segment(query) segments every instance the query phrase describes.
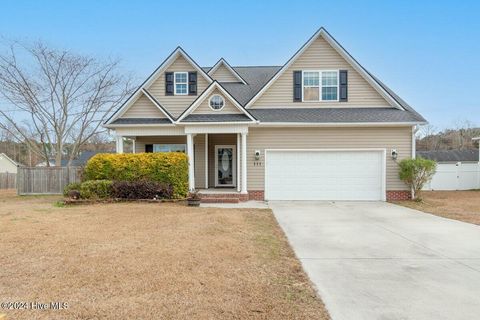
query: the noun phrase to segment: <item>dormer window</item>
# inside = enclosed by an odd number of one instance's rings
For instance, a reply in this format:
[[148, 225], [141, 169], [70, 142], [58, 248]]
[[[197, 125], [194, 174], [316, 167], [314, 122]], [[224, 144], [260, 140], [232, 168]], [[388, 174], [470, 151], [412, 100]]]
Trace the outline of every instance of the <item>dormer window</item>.
[[338, 71], [337, 70], [333, 71], [302, 71], [302, 101], [306, 102], [327, 101], [338, 101], [338, 92], [339, 88], [338, 81]]
[[174, 75], [174, 94], [177, 95], [188, 95], [188, 72], [175, 72]]

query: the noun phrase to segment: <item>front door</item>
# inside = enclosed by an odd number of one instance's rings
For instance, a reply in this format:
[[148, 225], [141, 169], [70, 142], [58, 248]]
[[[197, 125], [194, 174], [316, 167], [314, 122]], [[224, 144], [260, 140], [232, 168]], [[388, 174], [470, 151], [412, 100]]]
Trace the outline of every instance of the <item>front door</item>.
[[235, 145], [215, 145], [215, 187], [234, 187], [236, 184], [236, 162]]

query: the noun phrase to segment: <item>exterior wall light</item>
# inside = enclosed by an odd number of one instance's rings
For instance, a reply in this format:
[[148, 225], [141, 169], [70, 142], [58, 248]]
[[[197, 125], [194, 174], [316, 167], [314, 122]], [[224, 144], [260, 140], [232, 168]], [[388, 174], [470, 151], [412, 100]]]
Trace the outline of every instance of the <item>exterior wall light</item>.
[[398, 156], [398, 153], [396, 149], [392, 149], [391, 152], [391, 157], [393, 160], [397, 160]]
[[260, 160], [260, 154], [261, 156], [260, 150], [255, 150], [254, 154], [255, 158], [256, 161]]

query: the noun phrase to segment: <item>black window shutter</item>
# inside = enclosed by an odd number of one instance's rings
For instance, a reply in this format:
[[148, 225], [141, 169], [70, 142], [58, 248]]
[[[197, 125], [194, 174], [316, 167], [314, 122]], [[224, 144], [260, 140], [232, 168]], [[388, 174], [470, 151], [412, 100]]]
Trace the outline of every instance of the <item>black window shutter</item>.
[[146, 144], [145, 147], [145, 152], [148, 153], [153, 153], [153, 144]]
[[190, 72], [188, 73], [189, 87], [189, 95], [197, 95], [197, 72]]
[[174, 93], [174, 76], [173, 72], [166, 72], [165, 75], [165, 95], [173, 95]]
[[339, 73], [339, 78], [340, 76], [339, 83], [339, 94], [340, 92], [339, 100], [340, 102], [344, 102], [348, 101], [348, 71], [346, 70], [340, 70]]
[[301, 102], [302, 100], [302, 71], [293, 71], [293, 101], [296, 102]]

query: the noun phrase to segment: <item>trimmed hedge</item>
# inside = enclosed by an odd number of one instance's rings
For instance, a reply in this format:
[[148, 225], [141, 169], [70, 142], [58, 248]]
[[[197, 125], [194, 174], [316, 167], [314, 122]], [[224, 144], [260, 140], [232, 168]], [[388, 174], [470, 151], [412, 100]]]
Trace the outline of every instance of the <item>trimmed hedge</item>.
[[138, 199], [171, 199], [173, 194], [173, 190], [171, 186], [167, 184], [159, 182], [153, 181], [115, 181], [112, 186], [112, 195], [114, 198], [129, 199], [133, 200]]
[[80, 191], [80, 189], [81, 183], [77, 182], [75, 182], [67, 185], [64, 189], [63, 195], [65, 196], [69, 196], [69, 192], [72, 191]]
[[131, 181], [140, 181], [149, 180], [164, 183], [171, 186], [173, 190], [172, 198], [185, 198], [188, 193], [188, 160], [186, 154], [175, 152], [170, 152], [166, 153], [150, 153], [128, 154], [97, 154], [88, 161], [83, 174], [84, 180], [100, 180]]
[[80, 197], [84, 199], [103, 199], [110, 198], [112, 194], [112, 181], [108, 180], [91, 180], [83, 182], [80, 186]]

